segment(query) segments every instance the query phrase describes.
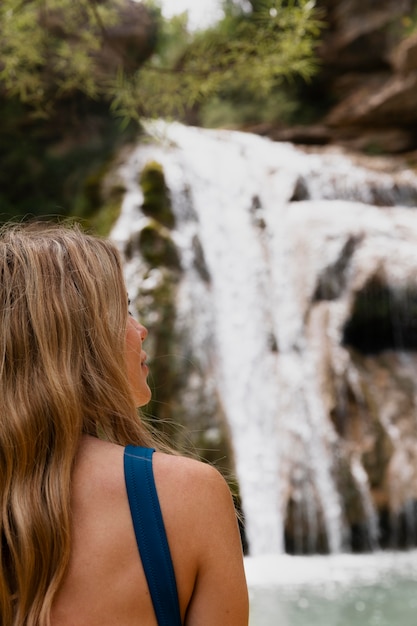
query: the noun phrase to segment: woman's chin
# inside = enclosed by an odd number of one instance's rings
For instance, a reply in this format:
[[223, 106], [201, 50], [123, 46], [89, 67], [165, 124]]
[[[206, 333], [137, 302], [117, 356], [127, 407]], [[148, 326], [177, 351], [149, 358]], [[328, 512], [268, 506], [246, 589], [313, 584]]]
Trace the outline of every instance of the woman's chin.
[[146, 390], [145, 390], [141, 393], [136, 395], [135, 399], [137, 408], [140, 408], [145, 406], [150, 402], [152, 395], [151, 391], [148, 386]]

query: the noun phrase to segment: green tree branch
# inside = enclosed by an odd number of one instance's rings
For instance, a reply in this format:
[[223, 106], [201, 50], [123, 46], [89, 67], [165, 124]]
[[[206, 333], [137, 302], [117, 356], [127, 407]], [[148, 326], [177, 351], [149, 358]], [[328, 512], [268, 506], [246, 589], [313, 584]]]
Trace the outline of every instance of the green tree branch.
[[157, 35], [152, 41], [154, 54], [144, 53], [140, 62], [128, 63], [116, 37], [111, 37], [129, 1], [125, 0], [3, 0], [0, 6], [0, 88], [5, 98], [17, 98], [39, 115], [49, 115], [56, 102], [78, 91], [93, 99], [107, 101], [114, 114], [130, 119], [144, 116], [173, 115], [228, 90], [232, 84], [235, 90], [240, 86], [248, 93], [266, 96], [284, 79], [297, 75], [307, 80], [314, 74], [316, 67], [314, 51], [322, 28], [320, 17], [313, 0], [252, 0], [253, 13], [245, 14], [227, 0], [225, 18], [216, 26], [205, 31], [192, 34], [187, 31], [184, 17], [164, 21], [153, 1], [150, 10]]

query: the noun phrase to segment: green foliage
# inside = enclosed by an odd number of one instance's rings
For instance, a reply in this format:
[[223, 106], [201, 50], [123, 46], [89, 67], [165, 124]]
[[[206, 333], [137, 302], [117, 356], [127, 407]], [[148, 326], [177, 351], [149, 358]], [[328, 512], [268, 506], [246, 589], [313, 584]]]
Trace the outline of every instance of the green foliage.
[[83, 212], [85, 216], [83, 220], [84, 225], [99, 235], [104, 237], [109, 236], [111, 230], [120, 215], [123, 199], [127, 190], [122, 183], [118, 181], [112, 184], [108, 190], [104, 190], [104, 181], [109, 168], [111, 164], [107, 163], [97, 170], [91, 173], [87, 178], [84, 185], [84, 193], [82, 197], [84, 201], [84, 208]]
[[[227, 12], [224, 19], [215, 27], [190, 35], [186, 30], [184, 17], [160, 25], [160, 47], [135, 76], [131, 84], [133, 100], [143, 113], [155, 116], [180, 116], [197, 104], [208, 102], [213, 97], [225, 97], [232, 91], [259, 99], [265, 98], [286, 80], [299, 75], [306, 81], [313, 76], [317, 68], [314, 53], [323, 25], [320, 19], [321, 15], [313, 0], [272, 0], [258, 3], [257, 10], [248, 15], [235, 8]], [[119, 83], [119, 93], [124, 92], [127, 83]]]
[[407, 37], [413, 34], [417, 31], [417, 6], [411, 10], [413, 11], [408, 13], [401, 18], [401, 28], [403, 37]]
[[[104, 199], [92, 191], [94, 177], [102, 177], [103, 168], [107, 167], [116, 149], [137, 135], [137, 128], [131, 125], [122, 134], [118, 122], [110, 116], [104, 104], [92, 103], [87, 109], [85, 101], [79, 103], [78, 110], [74, 100], [69, 107], [62, 108], [59, 113], [50, 117], [48, 121], [32, 118], [27, 108], [16, 99], [3, 101], [0, 97], [0, 117], [2, 121], [0, 135], [0, 222], [14, 216], [73, 215], [86, 218], [91, 214], [98, 212]], [[71, 114], [75, 108], [75, 120]]]
[[30, 103], [39, 114], [48, 115], [55, 101], [76, 89], [95, 99], [106, 93], [108, 76], [98, 71], [97, 56], [103, 45], [105, 30], [117, 23], [119, 8], [124, 0], [112, 0], [112, 4], [85, 0], [28, 0], [19, 2], [15, 0], [2, 0], [0, 7], [0, 55], [1, 61], [0, 82], [8, 97], [17, 97], [22, 103]]
[[[254, 12], [246, 14], [231, 0], [222, 22], [206, 31], [189, 33], [186, 14], [165, 21], [156, 2], [147, 2], [148, 9], [142, 9], [146, 26], [140, 50], [132, 50], [131, 42], [124, 40], [121, 52], [114, 35], [133, 6], [136, 12], [139, 5], [125, 0], [0, 0], [0, 116], [2, 120], [0, 142], [0, 220], [15, 215], [74, 215], [86, 219], [93, 215], [99, 229], [107, 230], [119, 207], [117, 199], [108, 212], [102, 209], [103, 200], [92, 201], [90, 183], [120, 144], [137, 134], [138, 126], [133, 123], [145, 116], [186, 117], [200, 109], [210, 125], [219, 122], [239, 110], [238, 122], [245, 123], [261, 110], [268, 118], [276, 109], [283, 83], [298, 75], [307, 80], [315, 71], [314, 51], [321, 25], [313, 1], [252, 2]], [[295, 105], [290, 98], [281, 100], [280, 109], [293, 114]]]
[[222, 127], [239, 128], [258, 123], [290, 123], [294, 122], [301, 123], [302, 115], [300, 110], [302, 106], [295, 96], [287, 90], [283, 85], [264, 98], [257, 98], [255, 94], [231, 92], [220, 97], [214, 97], [201, 107], [199, 114], [199, 122], [201, 126], [211, 128]]
[[187, 30], [185, 14], [170, 20], [163, 20], [156, 2], [148, 2], [148, 14], [158, 32], [156, 39], [149, 33], [155, 50], [145, 65], [138, 63], [131, 67], [120, 58], [110, 34], [128, 4], [126, 0], [2, 0], [0, 7], [0, 83], [6, 96], [28, 104], [40, 115], [49, 115], [56, 102], [78, 91], [90, 98], [109, 102], [113, 112], [124, 119], [179, 114], [198, 103], [234, 88], [265, 97], [284, 79], [298, 74], [307, 80], [315, 71], [314, 48], [320, 33], [321, 23], [313, 0], [260, 0], [252, 2], [253, 12], [248, 16], [230, 3], [224, 19], [215, 27], [192, 35]]

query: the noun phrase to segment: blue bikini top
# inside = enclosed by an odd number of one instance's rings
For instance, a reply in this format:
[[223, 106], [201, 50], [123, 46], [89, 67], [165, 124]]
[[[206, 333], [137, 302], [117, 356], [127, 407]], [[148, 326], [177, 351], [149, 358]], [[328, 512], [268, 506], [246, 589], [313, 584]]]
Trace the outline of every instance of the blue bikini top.
[[175, 575], [154, 479], [152, 464], [152, 457], [154, 449], [130, 446], [126, 446], [124, 453], [124, 470], [126, 486], [136, 539], [158, 623], [158, 626], [182, 626]]

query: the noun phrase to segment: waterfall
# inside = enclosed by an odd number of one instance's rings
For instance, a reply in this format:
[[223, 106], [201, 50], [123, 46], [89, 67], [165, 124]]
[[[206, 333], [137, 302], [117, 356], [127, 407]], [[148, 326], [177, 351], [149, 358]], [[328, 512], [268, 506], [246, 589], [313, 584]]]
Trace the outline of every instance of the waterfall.
[[[410, 503], [417, 495], [404, 477], [404, 464], [396, 460], [397, 442], [406, 440], [406, 455], [417, 458], [413, 435], [416, 427], [413, 402], [406, 427], [398, 417], [398, 402], [392, 393], [386, 405], [379, 406], [378, 426], [369, 423], [370, 406], [379, 404], [378, 393], [370, 400], [380, 366], [369, 356], [359, 363], [357, 338], [365, 333], [359, 313], [362, 296], [376, 285], [399, 301], [390, 308], [398, 317], [407, 307], [400, 304], [406, 296], [412, 311], [417, 260], [417, 217], [411, 207], [417, 203], [417, 178], [412, 171], [379, 159], [355, 160], [337, 149], [322, 150], [302, 149], [249, 134], [223, 130], [214, 131], [157, 122], [147, 126], [151, 140], [136, 147], [118, 171], [127, 189], [119, 220], [110, 235], [122, 249], [149, 221], [141, 210], [143, 199], [137, 176], [149, 160], [161, 163], [177, 223], [170, 234], [181, 259], [181, 271], [176, 298], [176, 326], [185, 343], [177, 349], [189, 362], [189, 379], [182, 393], [185, 410], [195, 411], [196, 388], [209, 404], [216, 396], [226, 419], [231, 438], [251, 555], [284, 551], [289, 540], [294, 551], [312, 552], [324, 550], [335, 553], [349, 548], [351, 527], [357, 523], [349, 509], [342, 487], [347, 481], [354, 491], [361, 524], [372, 547], [379, 546], [374, 497], [377, 491], [369, 446], [382, 428], [381, 440], [394, 450], [384, 466], [394, 503], [392, 511], [405, 512], [410, 521]], [[139, 293], [161, 280], [161, 270], [148, 268], [138, 249], [126, 259], [125, 270], [129, 292]], [[362, 427], [357, 419], [350, 419], [352, 401], [366, 414]], [[412, 387], [413, 357], [403, 375]], [[417, 465], [406, 464], [415, 483]], [[288, 540], [289, 525], [296, 529]], [[405, 342], [411, 338], [412, 320]]]

